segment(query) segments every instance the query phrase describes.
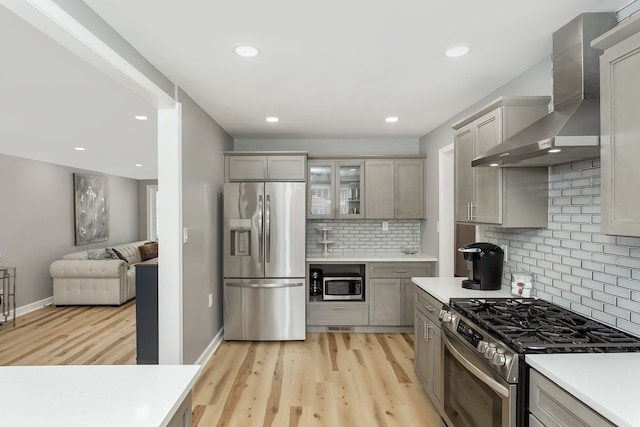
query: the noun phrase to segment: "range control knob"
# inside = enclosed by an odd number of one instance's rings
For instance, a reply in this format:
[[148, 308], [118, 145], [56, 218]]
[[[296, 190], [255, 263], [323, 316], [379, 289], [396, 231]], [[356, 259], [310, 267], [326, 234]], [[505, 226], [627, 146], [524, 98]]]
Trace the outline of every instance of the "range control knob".
[[486, 350], [489, 345], [489, 343], [485, 341], [479, 341], [478, 345], [477, 346], [477, 350], [481, 353], [485, 353]]
[[452, 315], [449, 311], [445, 310], [441, 310], [440, 312], [440, 316], [439, 316], [442, 322], [447, 323], [451, 322], [452, 320]]
[[484, 354], [486, 358], [491, 360], [497, 352], [497, 350], [495, 344], [489, 344]]
[[506, 361], [506, 357], [503, 353], [497, 352], [496, 352], [491, 360], [493, 365], [500, 367], [505, 365]]

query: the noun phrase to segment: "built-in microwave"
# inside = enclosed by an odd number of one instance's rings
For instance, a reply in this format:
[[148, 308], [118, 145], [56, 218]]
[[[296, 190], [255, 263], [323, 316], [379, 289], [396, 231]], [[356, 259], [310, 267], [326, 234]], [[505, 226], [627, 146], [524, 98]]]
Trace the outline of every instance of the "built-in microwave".
[[323, 300], [349, 300], [364, 301], [363, 284], [363, 279], [361, 275], [356, 273], [349, 273], [345, 274], [335, 273], [331, 273], [323, 275]]

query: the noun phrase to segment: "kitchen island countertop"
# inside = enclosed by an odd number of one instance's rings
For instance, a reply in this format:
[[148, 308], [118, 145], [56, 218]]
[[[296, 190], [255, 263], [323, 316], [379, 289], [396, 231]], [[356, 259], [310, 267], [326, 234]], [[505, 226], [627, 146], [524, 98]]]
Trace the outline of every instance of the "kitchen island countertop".
[[0, 411], [2, 425], [21, 426], [118, 426], [122, 427], [131, 426], [166, 426], [190, 392], [201, 370], [201, 365], [144, 365], [94, 366], [0, 366], [0, 377], [5, 385]]
[[621, 427], [640, 427], [640, 390], [637, 385], [640, 380], [640, 353], [574, 353], [572, 354], [552, 354], [526, 355], [526, 362], [539, 372], [613, 423]]
[[475, 290], [462, 288], [461, 284], [465, 277], [413, 277], [412, 279], [413, 283], [443, 303], [448, 303], [451, 298], [505, 298], [512, 297], [511, 289], [506, 287], [502, 287], [498, 290], [488, 291]]
[[390, 252], [386, 253], [339, 253], [331, 254], [326, 257], [320, 255], [310, 256], [305, 260], [310, 263], [352, 262], [433, 262], [437, 261], [437, 258], [426, 254], [404, 254], [400, 252]]

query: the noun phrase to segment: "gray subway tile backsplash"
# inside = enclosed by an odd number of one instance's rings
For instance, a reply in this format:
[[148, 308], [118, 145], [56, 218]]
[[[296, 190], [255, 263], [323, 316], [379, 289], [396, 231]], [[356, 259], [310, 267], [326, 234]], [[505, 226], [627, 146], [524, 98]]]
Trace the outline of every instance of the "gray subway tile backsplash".
[[420, 248], [420, 220], [388, 220], [388, 231], [382, 231], [382, 220], [307, 220], [307, 256], [321, 256], [325, 247], [318, 243], [322, 235], [318, 228], [332, 228], [328, 233], [328, 240], [334, 242], [328, 246], [329, 253], [334, 255], [354, 253], [374, 253], [387, 254], [391, 252], [399, 252], [403, 247]]
[[549, 202], [549, 226], [545, 229], [505, 229], [488, 226], [480, 226], [482, 240], [503, 245], [509, 245], [508, 257], [504, 265], [503, 286], [509, 286], [511, 272], [526, 271], [534, 274], [534, 295], [634, 334], [640, 336], [640, 238], [604, 235], [600, 233], [601, 210], [600, 183], [600, 158], [550, 167], [549, 172], [550, 197]]

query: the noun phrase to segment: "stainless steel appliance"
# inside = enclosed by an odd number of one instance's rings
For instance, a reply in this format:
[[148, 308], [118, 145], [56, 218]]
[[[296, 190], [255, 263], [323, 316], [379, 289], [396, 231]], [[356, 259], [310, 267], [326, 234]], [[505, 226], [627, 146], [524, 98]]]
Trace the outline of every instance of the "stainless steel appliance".
[[229, 340], [304, 340], [306, 331], [305, 304], [305, 259], [306, 195], [305, 184], [300, 182], [241, 182], [224, 184], [224, 339]]
[[310, 296], [316, 296], [322, 294], [323, 280], [323, 273], [322, 269], [318, 268], [310, 268], [310, 284], [309, 288]]
[[444, 307], [440, 314], [442, 324], [443, 338], [443, 418], [449, 427], [528, 427], [528, 370], [524, 355], [534, 353], [608, 352], [640, 351], [640, 339], [545, 301], [529, 298], [491, 298], [487, 299], [451, 299], [449, 305]]
[[485, 153], [481, 153], [471, 161], [473, 166], [484, 166], [497, 165], [509, 167], [547, 166], [600, 157], [600, 99], [599, 58], [603, 50], [591, 47], [591, 41], [616, 25], [616, 17], [614, 12], [587, 12], [579, 15], [554, 33], [552, 38], [553, 50], [552, 54], [553, 64], [553, 111], [546, 116], [492, 148]]
[[489, 243], [473, 243], [457, 249], [462, 253], [467, 263], [468, 279], [462, 281], [462, 287], [470, 289], [481, 290], [499, 290], [501, 286], [504, 254], [502, 249], [497, 245]]
[[338, 273], [330, 273], [323, 276], [323, 300], [349, 300], [360, 301], [364, 300], [363, 289], [363, 280], [361, 275], [356, 273], [350, 273], [346, 274]]

